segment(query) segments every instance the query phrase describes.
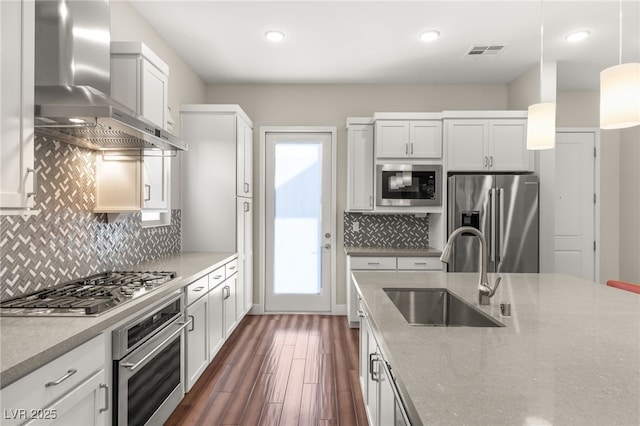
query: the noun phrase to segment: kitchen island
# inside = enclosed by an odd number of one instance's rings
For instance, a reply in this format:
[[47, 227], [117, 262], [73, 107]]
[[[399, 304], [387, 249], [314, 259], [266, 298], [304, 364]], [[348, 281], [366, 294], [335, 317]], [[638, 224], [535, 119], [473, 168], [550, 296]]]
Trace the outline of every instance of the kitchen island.
[[212, 271], [232, 259], [237, 258], [237, 253], [225, 252], [185, 252], [130, 266], [129, 270], [155, 270], [174, 271], [178, 274], [175, 279], [147, 295], [133, 300], [96, 317], [70, 317], [48, 316], [13, 317], [0, 317], [0, 387], [5, 387], [31, 372], [100, 334], [144, 308]]
[[[479, 306], [477, 300], [477, 274], [428, 272], [354, 272], [353, 276], [371, 327], [385, 359], [390, 366], [412, 425], [640, 425], [640, 295], [560, 274], [502, 274], [502, 282], [489, 306]], [[502, 323], [505, 327], [437, 327], [409, 325], [382, 289], [382, 288], [446, 288]], [[511, 317], [500, 317], [501, 302], [511, 303]], [[489, 273], [489, 282], [493, 282], [495, 275]]]

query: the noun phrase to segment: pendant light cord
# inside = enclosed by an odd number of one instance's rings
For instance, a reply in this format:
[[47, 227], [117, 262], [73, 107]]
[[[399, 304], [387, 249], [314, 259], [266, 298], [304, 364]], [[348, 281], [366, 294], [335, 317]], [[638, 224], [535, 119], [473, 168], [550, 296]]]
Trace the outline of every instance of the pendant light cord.
[[623, 18], [622, 7], [622, 0], [619, 0], [619, 64], [622, 64], [622, 22]]
[[544, 0], [541, 0], [541, 17], [540, 22], [541, 20], [540, 31], [540, 102], [544, 102], [544, 92], [543, 88], [544, 76], [543, 69], [544, 71], [543, 62], [544, 38], [544, 23], [543, 25], [544, 17]]

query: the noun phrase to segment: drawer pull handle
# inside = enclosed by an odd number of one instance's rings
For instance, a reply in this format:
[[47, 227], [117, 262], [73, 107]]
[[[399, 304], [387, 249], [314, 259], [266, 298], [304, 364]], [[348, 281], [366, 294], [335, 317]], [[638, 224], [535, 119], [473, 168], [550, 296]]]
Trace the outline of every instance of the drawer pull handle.
[[427, 265], [427, 263], [425, 262], [414, 262], [415, 265]]
[[367, 262], [368, 265], [380, 265], [380, 262]]
[[26, 196], [29, 197], [37, 195], [37, 191], [38, 185], [37, 183], [38, 173], [35, 169], [31, 168], [27, 168], [27, 173], [33, 173], [33, 177], [32, 186], [33, 187], [32, 192], [27, 193]]
[[203, 290], [204, 288], [204, 286], [199, 286], [201, 287], [194, 288], [193, 291], [195, 292], [199, 292]]
[[212, 279], [217, 279], [215, 280], [222, 278], [222, 275], [216, 275], [212, 277], [214, 278]]
[[188, 315], [189, 321], [190, 322], [186, 323], [191, 325], [191, 328], [187, 330], [189, 331], [187, 332], [191, 332], [195, 330], [195, 319], [193, 315]]
[[77, 373], [77, 369], [69, 369], [65, 375], [54, 381], [47, 382], [44, 387], [49, 387], [56, 386], [60, 384], [76, 373]]
[[244, 183], [244, 193], [248, 193], [250, 188], [249, 183]]
[[105, 390], [105, 407], [99, 409], [99, 413], [105, 412], [109, 410], [109, 385], [107, 384], [102, 384], [102, 382], [99, 386], [100, 388], [104, 388]]
[[144, 201], [150, 201], [151, 199], [151, 185], [147, 184], [144, 185], [145, 191], [145, 196]]
[[232, 270], [236, 269], [236, 266], [230, 266], [229, 269]]

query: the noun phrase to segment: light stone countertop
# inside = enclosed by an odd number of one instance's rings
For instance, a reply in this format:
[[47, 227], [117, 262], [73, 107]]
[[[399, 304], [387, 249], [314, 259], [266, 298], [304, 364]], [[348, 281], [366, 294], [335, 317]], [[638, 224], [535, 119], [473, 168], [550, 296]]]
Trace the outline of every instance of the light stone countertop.
[[[480, 307], [477, 302], [477, 274], [429, 272], [354, 272], [353, 276], [363, 299], [384, 356], [396, 377], [414, 425], [560, 425], [636, 426], [640, 424], [640, 295], [560, 274], [502, 274], [502, 282], [490, 305]], [[493, 328], [410, 326], [382, 290], [387, 287], [427, 287], [446, 288], [502, 322], [507, 327]], [[509, 318], [499, 317], [500, 302], [511, 302], [513, 315]], [[496, 277], [489, 273], [490, 283]]]
[[369, 256], [392, 257], [439, 257], [442, 252], [433, 248], [401, 248], [379, 247], [365, 247], [345, 246], [345, 253], [350, 256], [358, 257]]
[[130, 266], [129, 270], [154, 270], [177, 271], [177, 278], [145, 296], [141, 297], [96, 317], [0, 317], [0, 387], [4, 387], [87, 341], [134, 314], [144, 307], [179, 289], [237, 257], [237, 253], [225, 252], [185, 252]]

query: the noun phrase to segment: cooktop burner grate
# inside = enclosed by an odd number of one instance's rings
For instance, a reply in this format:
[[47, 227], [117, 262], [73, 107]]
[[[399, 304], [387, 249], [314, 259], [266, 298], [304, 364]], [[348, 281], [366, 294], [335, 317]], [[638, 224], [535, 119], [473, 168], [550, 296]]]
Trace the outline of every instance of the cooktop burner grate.
[[0, 314], [4, 316], [49, 315], [75, 316], [88, 315], [97, 315], [131, 299], [142, 295], [175, 278], [177, 274], [173, 272], [159, 271], [110, 271], [75, 280], [61, 284], [55, 287], [45, 289], [0, 303]]

